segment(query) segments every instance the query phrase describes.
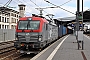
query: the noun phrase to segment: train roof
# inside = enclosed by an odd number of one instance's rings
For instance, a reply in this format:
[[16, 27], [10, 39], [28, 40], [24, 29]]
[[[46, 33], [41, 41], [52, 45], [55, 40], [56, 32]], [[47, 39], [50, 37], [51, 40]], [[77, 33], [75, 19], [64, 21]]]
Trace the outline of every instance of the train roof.
[[47, 23], [49, 22], [44, 18], [32, 16], [33, 17], [23, 17], [19, 19], [20, 21], [23, 20], [31, 20], [29, 19], [34, 20], [40, 20]]

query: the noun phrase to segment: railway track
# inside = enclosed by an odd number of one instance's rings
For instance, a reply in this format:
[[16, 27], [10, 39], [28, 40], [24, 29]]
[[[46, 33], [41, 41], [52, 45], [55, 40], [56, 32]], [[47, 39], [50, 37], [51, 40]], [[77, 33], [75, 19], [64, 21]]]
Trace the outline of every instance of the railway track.
[[21, 53], [15, 49], [14, 46], [14, 41], [10, 41], [8, 42], [4, 42], [0, 43], [0, 60], [23, 60], [21, 59], [25, 60], [29, 60], [35, 55], [33, 54], [27, 55], [23, 54], [19, 54]]
[[30, 60], [33, 56], [34, 58], [35, 54], [31, 54], [27, 55], [29, 54], [25, 54], [20, 57], [14, 60]]
[[[17, 50], [15, 50], [14, 46], [13, 46], [13, 43], [11, 43], [9, 42], [9, 43], [3, 43], [2, 44], [0, 43], [0, 46], [5, 46], [5, 45], [8, 45], [8, 47], [7, 49], [6, 52], [3, 52], [1, 53], [1, 50], [0, 50], [0, 60], [29, 60], [36, 55], [35, 54], [29, 54], [28, 56], [27, 54], [20, 54]], [[2, 47], [3, 48], [2, 51], [6, 49], [6, 47]], [[85, 34], [87, 35], [90, 36], [90, 34]], [[10, 43], [10, 44], [9, 44]], [[1, 48], [0, 49], [1, 49]], [[10, 48], [10, 49], [9, 49]]]
[[0, 60], [12, 60], [15, 55], [19, 54], [17, 51], [13, 50], [11, 51], [10, 51], [0, 55]]
[[[10, 60], [10, 59], [13, 60], [11, 59], [11, 56], [13, 56], [13, 55], [21, 54], [16, 51], [14, 47], [14, 41], [9, 41], [9, 42], [2, 42], [2, 43], [0, 43], [0, 60]], [[9, 59], [10, 58], [10, 59]]]
[[16, 51], [12, 51], [10, 52], [9, 52], [1, 56], [0, 55], [0, 60], [29, 60], [34, 56], [36, 55], [34, 54], [28, 54], [30, 55], [24, 54], [20, 54], [20, 53]]
[[14, 45], [14, 43], [12, 42], [3, 42], [1, 43], [0, 44], [0, 54], [2, 54], [12, 50], [15, 50]]
[[0, 42], [0, 46], [3, 45], [5, 45], [10, 44], [15, 42], [17, 40], [14, 40], [10, 41]]

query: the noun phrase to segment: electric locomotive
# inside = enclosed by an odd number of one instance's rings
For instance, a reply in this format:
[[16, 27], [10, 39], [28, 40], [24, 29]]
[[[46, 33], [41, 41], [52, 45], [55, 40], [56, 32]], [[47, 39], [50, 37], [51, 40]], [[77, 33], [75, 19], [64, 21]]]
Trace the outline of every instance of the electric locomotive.
[[18, 51], [19, 49], [21, 53], [37, 53], [43, 48], [47, 45], [52, 42], [56, 39], [58, 38], [58, 28], [56, 24], [50, 23], [44, 18], [42, 17], [33, 15], [32, 17], [24, 17], [20, 18], [20, 19], [17, 24], [16, 29], [16, 34], [15, 35], [17, 39], [15, 43], [14, 44], [15, 47]]

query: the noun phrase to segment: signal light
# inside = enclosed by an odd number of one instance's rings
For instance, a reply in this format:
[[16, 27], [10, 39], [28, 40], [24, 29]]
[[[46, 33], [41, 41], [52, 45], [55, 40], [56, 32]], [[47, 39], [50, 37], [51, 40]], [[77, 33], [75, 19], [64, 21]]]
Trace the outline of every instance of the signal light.
[[82, 12], [79, 12], [79, 14], [78, 18], [81, 19], [82, 19]]

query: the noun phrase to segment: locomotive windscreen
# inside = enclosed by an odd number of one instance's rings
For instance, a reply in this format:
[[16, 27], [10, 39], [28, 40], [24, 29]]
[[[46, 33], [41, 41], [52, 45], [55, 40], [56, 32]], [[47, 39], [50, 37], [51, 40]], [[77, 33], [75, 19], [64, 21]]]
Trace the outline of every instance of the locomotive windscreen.
[[22, 29], [26, 30], [30, 29], [28, 30], [35, 30], [39, 29], [40, 21], [36, 21], [34, 20], [28, 21], [29, 20], [25, 21], [19, 21], [18, 25], [18, 29]]

